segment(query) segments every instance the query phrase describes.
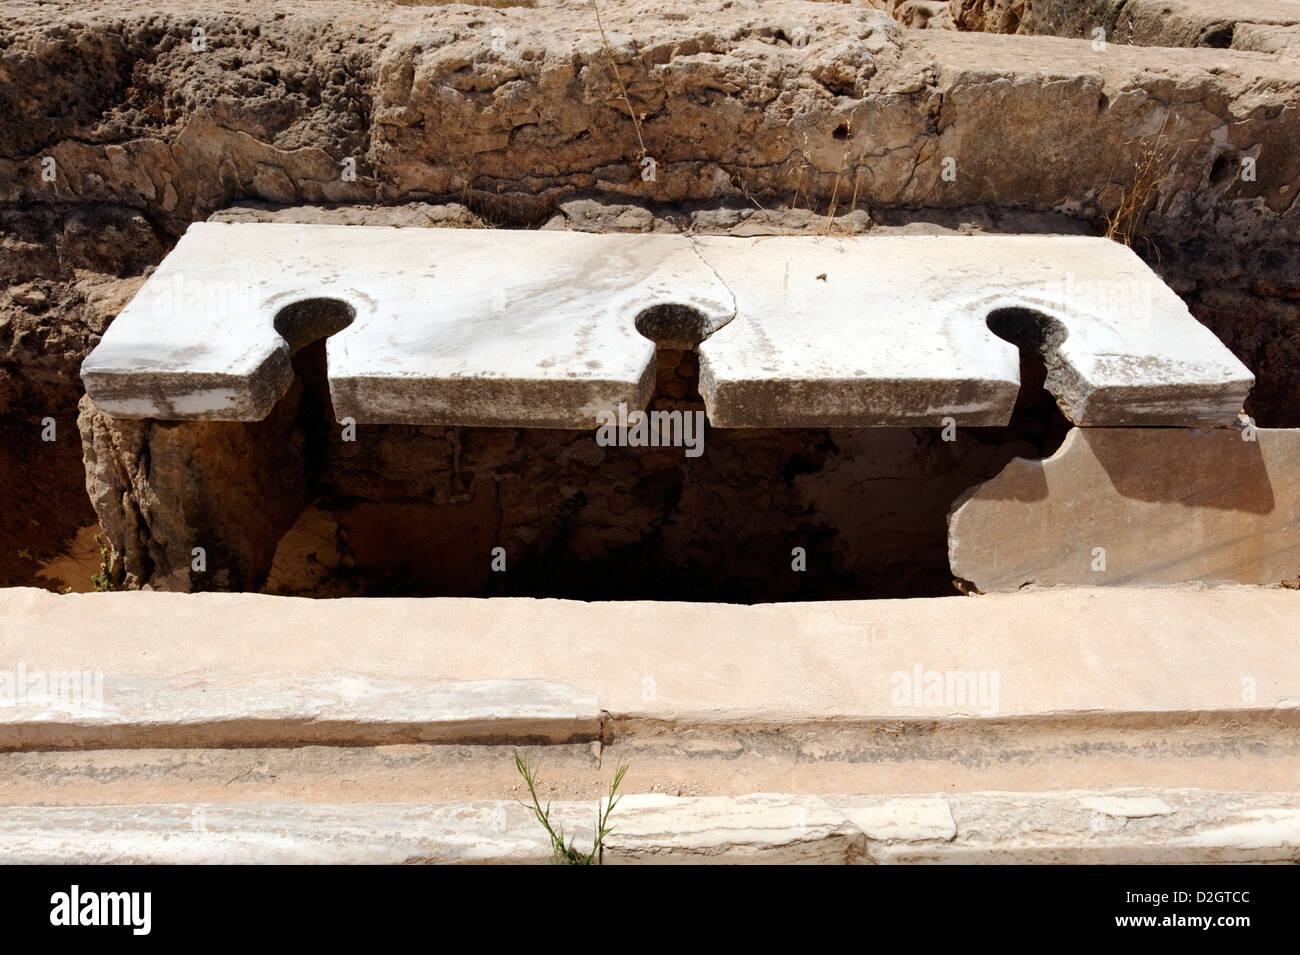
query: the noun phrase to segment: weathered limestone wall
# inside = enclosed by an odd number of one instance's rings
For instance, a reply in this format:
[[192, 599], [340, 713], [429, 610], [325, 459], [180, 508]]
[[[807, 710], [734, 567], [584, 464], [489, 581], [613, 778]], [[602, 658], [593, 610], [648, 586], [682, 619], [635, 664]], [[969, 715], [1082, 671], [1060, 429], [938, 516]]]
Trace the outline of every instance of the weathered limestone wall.
[[[113, 579], [118, 586], [187, 591], [258, 589], [270, 580], [276, 591], [333, 594], [553, 595], [585, 599], [637, 598], [753, 601], [952, 594], [946, 559], [946, 517], [951, 501], [1018, 455], [1038, 457], [1054, 448], [1066, 426], [1048, 398], [1032, 387], [1009, 428], [962, 428], [947, 442], [938, 429], [706, 430], [701, 456], [687, 458], [683, 448], [600, 447], [592, 431], [356, 425], [354, 440], [344, 441], [328, 402], [320, 347], [299, 354], [299, 380], [266, 420], [257, 423], [124, 421], [108, 418], [83, 397], [80, 425], [87, 450], [87, 482], [114, 552]], [[694, 353], [660, 350], [655, 410], [703, 411]], [[313, 504], [296, 536], [288, 538], [272, 575], [276, 547], [307, 504]], [[492, 565], [495, 547], [504, 548], [505, 567]], [[194, 547], [205, 549], [202, 569], [191, 560]], [[796, 572], [794, 547], [802, 547], [804, 568]]]
[[1150, 46], [1224, 48], [1300, 56], [1300, 11], [1288, 0], [952, 0], [950, 14], [957, 29], [976, 31], [1098, 38], [1110, 43]]
[[[622, 4], [611, 15], [610, 42], [638, 122], [631, 121], [593, 19], [585, 8], [388, 8], [324, 2], [289, 5], [283, 18], [220, 15], [203, 3], [162, 15], [119, 4], [75, 28], [60, 7], [14, 5], [32, 23], [13, 30], [5, 58], [11, 119], [0, 131], [5, 202], [117, 202], [142, 210], [171, 231], [243, 196], [301, 203], [466, 195], [485, 212], [517, 224], [544, 222], [560, 197], [589, 189], [652, 203], [733, 199], [766, 204], [846, 205], [854, 195], [869, 206], [918, 205], [940, 208], [1004, 204], [1103, 215], [1135, 177], [1152, 135], [1187, 144], [1160, 183], [1159, 197], [1179, 221], [1154, 230], [1156, 240], [1179, 245], [1178, 227], [1217, 211], [1254, 211], [1246, 240], [1276, 238], [1275, 223], [1292, 205], [1297, 161], [1284, 146], [1298, 121], [1288, 111], [1300, 67], [1283, 58], [1122, 49], [1095, 57], [1088, 45], [904, 30], [882, 13], [837, 4], [767, 3], [752, 11], [730, 4], [701, 26], [657, 5]], [[1256, 148], [1261, 174], [1254, 183], [1210, 182], [1216, 159]], [[642, 180], [641, 145], [656, 164], [655, 181]], [[187, 39], [203, 23], [208, 49], [195, 53]], [[54, 157], [61, 176], [45, 183], [40, 158]], [[945, 155], [959, 162], [955, 181], [940, 178]], [[342, 181], [339, 163], [355, 159], [357, 180]]]
[[[479, 219], [498, 225], [720, 230], [822, 228], [811, 214], [859, 209], [845, 228], [933, 221], [954, 229], [1105, 231], [1107, 216], [1258, 377], [1247, 408], [1265, 426], [1300, 424], [1300, 380], [1295, 371], [1300, 291], [1293, 236], [1298, 233], [1300, 63], [1286, 57], [1215, 50], [1155, 50], [1114, 45], [1098, 56], [1086, 41], [905, 30], [887, 14], [855, 5], [770, 2], [701, 8], [649, 2], [610, 6], [605, 24], [627, 101], [587, 5], [530, 8], [398, 7], [379, 3], [293, 2], [264, 7], [188, 0], [159, 11], [154, 4], [9, 3], [0, 49], [0, 313], [0, 472], [12, 489], [0, 529], [0, 583], [29, 579], [34, 563], [92, 518], [77, 474], [76, 368], [103, 328], [187, 224], [241, 199], [323, 204], [463, 200]], [[624, 201], [616, 217], [584, 214], [583, 200]], [[151, 462], [133, 465], [92, 455], [100, 467], [148, 474]], [[123, 505], [125, 529], [146, 509], [135, 496]], [[46, 417], [57, 422], [57, 441], [39, 440]], [[761, 208], [761, 222], [748, 226], [738, 210]], [[1255, 160], [1255, 179], [1238, 176], [1243, 157]], [[642, 178], [644, 157], [654, 159], [654, 179]], [[956, 178], [944, 179], [944, 159], [955, 161]]]

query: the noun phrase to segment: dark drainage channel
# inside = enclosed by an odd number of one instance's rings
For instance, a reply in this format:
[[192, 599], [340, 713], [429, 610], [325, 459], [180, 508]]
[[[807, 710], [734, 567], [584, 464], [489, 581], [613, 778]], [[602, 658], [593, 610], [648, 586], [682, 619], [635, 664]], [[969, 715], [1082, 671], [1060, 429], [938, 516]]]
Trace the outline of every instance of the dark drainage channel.
[[[325, 386], [322, 347], [308, 346], [297, 358], [303, 390], [297, 422], [307, 462], [310, 504], [281, 541], [264, 590], [316, 596], [515, 596], [605, 600], [647, 599], [752, 603], [957, 594], [948, 564], [946, 520], [950, 505], [967, 489], [994, 476], [1013, 458], [1050, 455], [1069, 427], [1042, 388], [1043, 362], [1023, 352], [1021, 399], [1007, 428], [909, 429], [705, 430], [696, 455], [683, 446], [602, 446], [595, 431], [357, 425], [354, 441], [340, 442]], [[654, 411], [702, 412], [695, 352], [660, 348]]]

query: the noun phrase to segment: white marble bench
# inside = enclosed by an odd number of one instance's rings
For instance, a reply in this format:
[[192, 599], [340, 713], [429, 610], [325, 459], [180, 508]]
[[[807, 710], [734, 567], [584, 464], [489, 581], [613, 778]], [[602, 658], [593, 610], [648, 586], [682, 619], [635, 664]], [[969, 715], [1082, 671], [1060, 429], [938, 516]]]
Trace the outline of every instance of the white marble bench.
[[938, 426], [946, 416], [971, 427], [1006, 424], [1020, 387], [1018, 342], [1044, 351], [1048, 388], [1076, 425], [1221, 426], [1231, 424], [1254, 380], [1248, 371], [1132, 251], [1102, 238], [1026, 236], [765, 237], [741, 238], [481, 230], [404, 229], [319, 225], [202, 223], [193, 225], [115, 321], [81, 368], [86, 390], [99, 410], [120, 418], [251, 421], [263, 419], [292, 382], [292, 351], [326, 335], [329, 383], [336, 416], [359, 422], [586, 429], [621, 403], [641, 409], [653, 395], [655, 341], [678, 348], [699, 343], [701, 392], [712, 424], [721, 427], [829, 427]]

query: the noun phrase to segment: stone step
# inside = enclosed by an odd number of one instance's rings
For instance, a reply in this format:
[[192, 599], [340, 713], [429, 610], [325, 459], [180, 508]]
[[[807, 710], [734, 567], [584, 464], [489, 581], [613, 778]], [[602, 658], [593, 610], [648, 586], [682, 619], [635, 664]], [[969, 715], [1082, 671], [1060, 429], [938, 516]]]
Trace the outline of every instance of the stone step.
[[[406, 742], [564, 742], [599, 739], [603, 720], [594, 696], [562, 684], [524, 680], [470, 680], [412, 684], [348, 674], [299, 678], [288, 672], [234, 675], [220, 670], [191, 671], [170, 679], [128, 675], [103, 677], [103, 705], [95, 701], [103, 670], [34, 670], [20, 663], [13, 673], [15, 685], [25, 681], [30, 690], [0, 715], [0, 748], [61, 748], [155, 746], [268, 745], [292, 739], [301, 744], [376, 744]], [[34, 680], [44, 693], [30, 691]]]
[[1130, 249], [1105, 239], [1071, 236], [703, 237], [252, 223], [195, 223], [113, 323], [81, 367], [86, 391], [98, 409], [119, 418], [263, 420], [292, 381], [291, 353], [325, 336], [334, 413], [355, 422], [590, 429], [621, 406], [642, 410], [653, 393], [655, 339], [674, 348], [701, 344], [701, 394], [717, 427], [849, 427], [1007, 424], [1020, 387], [1018, 344], [1043, 351], [1049, 367], [1047, 386], [1071, 420], [1082, 425], [1228, 425], [1240, 409], [1254, 377]]
[[1117, 726], [1173, 727], [1200, 723], [1293, 734], [1300, 721], [1300, 663], [1294, 627], [1300, 592], [1227, 586], [1219, 589], [1066, 589], [964, 598], [744, 606], [645, 602], [603, 603], [524, 599], [345, 599], [322, 601], [248, 594], [117, 593], [59, 596], [28, 588], [0, 594], [0, 672], [0, 748], [12, 750], [117, 746], [254, 746], [324, 743], [567, 741], [697, 731], [716, 738], [763, 726], [826, 734], [837, 731], [933, 733], [936, 726], [956, 726], [952, 744], [996, 730], [1054, 722], [1076, 733]]
[[[1300, 861], [1300, 795], [1271, 793], [1227, 793], [1188, 789], [977, 793], [899, 796], [805, 795], [758, 793], [734, 797], [679, 797], [651, 794], [625, 796], [613, 810], [604, 863], [731, 863], [986, 864], [1283, 863]], [[0, 864], [193, 864], [549, 863], [550, 841], [527, 807], [509, 800], [482, 800], [429, 806], [414, 804], [140, 804], [85, 807], [9, 806], [0, 810]], [[590, 847], [598, 802], [553, 802], [550, 817], [581, 848]]]

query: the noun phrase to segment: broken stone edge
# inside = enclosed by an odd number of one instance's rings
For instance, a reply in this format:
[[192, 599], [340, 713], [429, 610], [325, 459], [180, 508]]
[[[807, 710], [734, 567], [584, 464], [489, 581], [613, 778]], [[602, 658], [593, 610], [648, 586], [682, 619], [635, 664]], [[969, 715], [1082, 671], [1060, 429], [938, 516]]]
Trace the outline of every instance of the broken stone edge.
[[97, 409], [114, 418], [129, 420], [200, 421], [263, 421], [293, 384], [294, 376], [288, 343], [283, 340], [250, 374], [216, 373], [174, 373], [149, 375], [146, 388], [141, 388], [142, 375], [99, 369], [88, 363], [82, 365], [81, 376], [84, 388]]
[[1061, 360], [1058, 353], [1049, 357], [1045, 388], [1053, 397], [1062, 413], [1077, 427], [1173, 427], [1195, 429], [1212, 429], [1232, 426], [1255, 382], [1254, 376], [1248, 372], [1214, 384], [1202, 383], [1143, 385], [1108, 385], [1089, 383], [1077, 369]]

